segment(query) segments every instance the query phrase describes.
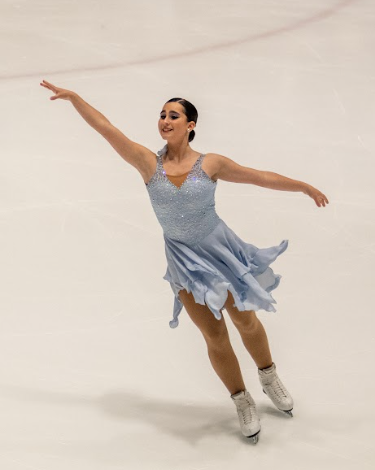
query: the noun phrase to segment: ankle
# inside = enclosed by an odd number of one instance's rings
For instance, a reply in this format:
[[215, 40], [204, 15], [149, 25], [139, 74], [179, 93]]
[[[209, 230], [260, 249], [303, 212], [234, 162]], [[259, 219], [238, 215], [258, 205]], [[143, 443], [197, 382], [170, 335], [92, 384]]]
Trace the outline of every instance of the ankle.
[[236, 395], [242, 393], [240, 392], [244, 392], [247, 390], [244, 388], [240, 389], [236, 389], [236, 391], [232, 392], [230, 392], [231, 395], [230, 396], [232, 397]]

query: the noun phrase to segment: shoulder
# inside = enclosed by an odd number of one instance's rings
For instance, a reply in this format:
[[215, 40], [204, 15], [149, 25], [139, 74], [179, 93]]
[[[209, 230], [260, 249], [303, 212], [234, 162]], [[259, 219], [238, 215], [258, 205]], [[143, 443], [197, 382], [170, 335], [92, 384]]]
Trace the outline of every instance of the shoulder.
[[219, 179], [220, 171], [227, 163], [231, 160], [224, 156], [219, 154], [210, 152], [205, 154], [204, 162], [202, 166], [204, 170], [211, 178], [211, 179], [215, 180]]
[[210, 165], [216, 166], [218, 167], [225, 163], [226, 161], [231, 160], [226, 157], [220, 154], [210, 152], [205, 154], [205, 160], [210, 163]]

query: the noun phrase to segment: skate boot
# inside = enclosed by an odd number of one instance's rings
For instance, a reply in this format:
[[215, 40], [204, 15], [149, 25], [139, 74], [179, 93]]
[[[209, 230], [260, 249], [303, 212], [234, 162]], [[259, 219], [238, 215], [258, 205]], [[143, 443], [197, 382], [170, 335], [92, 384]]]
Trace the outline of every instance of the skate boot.
[[258, 371], [260, 382], [263, 388], [263, 392], [267, 395], [278, 409], [284, 412], [292, 417], [293, 401], [291, 396], [279, 378], [276, 371], [276, 365], [273, 363], [269, 368], [263, 369], [258, 369]]
[[259, 418], [257, 414], [255, 402], [248, 391], [244, 390], [233, 395], [231, 397], [236, 406], [241, 428], [241, 432], [245, 437], [252, 438], [254, 443], [258, 443], [258, 435], [261, 429], [260, 422]]

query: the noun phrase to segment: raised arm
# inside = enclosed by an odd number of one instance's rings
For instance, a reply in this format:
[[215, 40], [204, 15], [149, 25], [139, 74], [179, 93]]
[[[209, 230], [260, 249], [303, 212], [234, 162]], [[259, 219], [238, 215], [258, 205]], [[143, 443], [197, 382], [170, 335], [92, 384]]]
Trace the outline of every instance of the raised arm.
[[271, 189], [298, 192], [302, 192], [313, 198], [318, 207], [329, 203], [327, 197], [313, 186], [301, 181], [291, 179], [273, 172], [256, 170], [251, 168], [240, 165], [228, 158], [217, 154], [210, 154], [215, 156], [215, 175], [217, 179], [221, 179], [230, 182], [252, 184]]
[[155, 168], [155, 156], [153, 152], [145, 147], [137, 143], [132, 141], [122, 133], [119, 129], [112, 125], [110, 121], [102, 114], [86, 102], [75, 92], [57, 87], [44, 80], [40, 85], [53, 91], [56, 94], [50, 98], [52, 100], [61, 99], [69, 100], [86, 122], [105, 138], [123, 159], [138, 170], [146, 182]]

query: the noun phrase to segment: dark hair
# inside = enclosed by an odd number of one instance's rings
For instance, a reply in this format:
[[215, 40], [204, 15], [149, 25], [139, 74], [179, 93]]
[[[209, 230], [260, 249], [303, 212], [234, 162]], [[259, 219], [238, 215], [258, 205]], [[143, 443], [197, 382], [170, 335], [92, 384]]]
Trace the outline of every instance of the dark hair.
[[[173, 98], [169, 100], [168, 99], [167, 103], [172, 102], [177, 102], [181, 104], [184, 108], [184, 112], [187, 118], [187, 122], [193, 121], [197, 123], [198, 116], [198, 112], [194, 105], [185, 99], [181, 98]], [[193, 129], [189, 134], [189, 142], [190, 142], [194, 139], [195, 135], [195, 131]]]

